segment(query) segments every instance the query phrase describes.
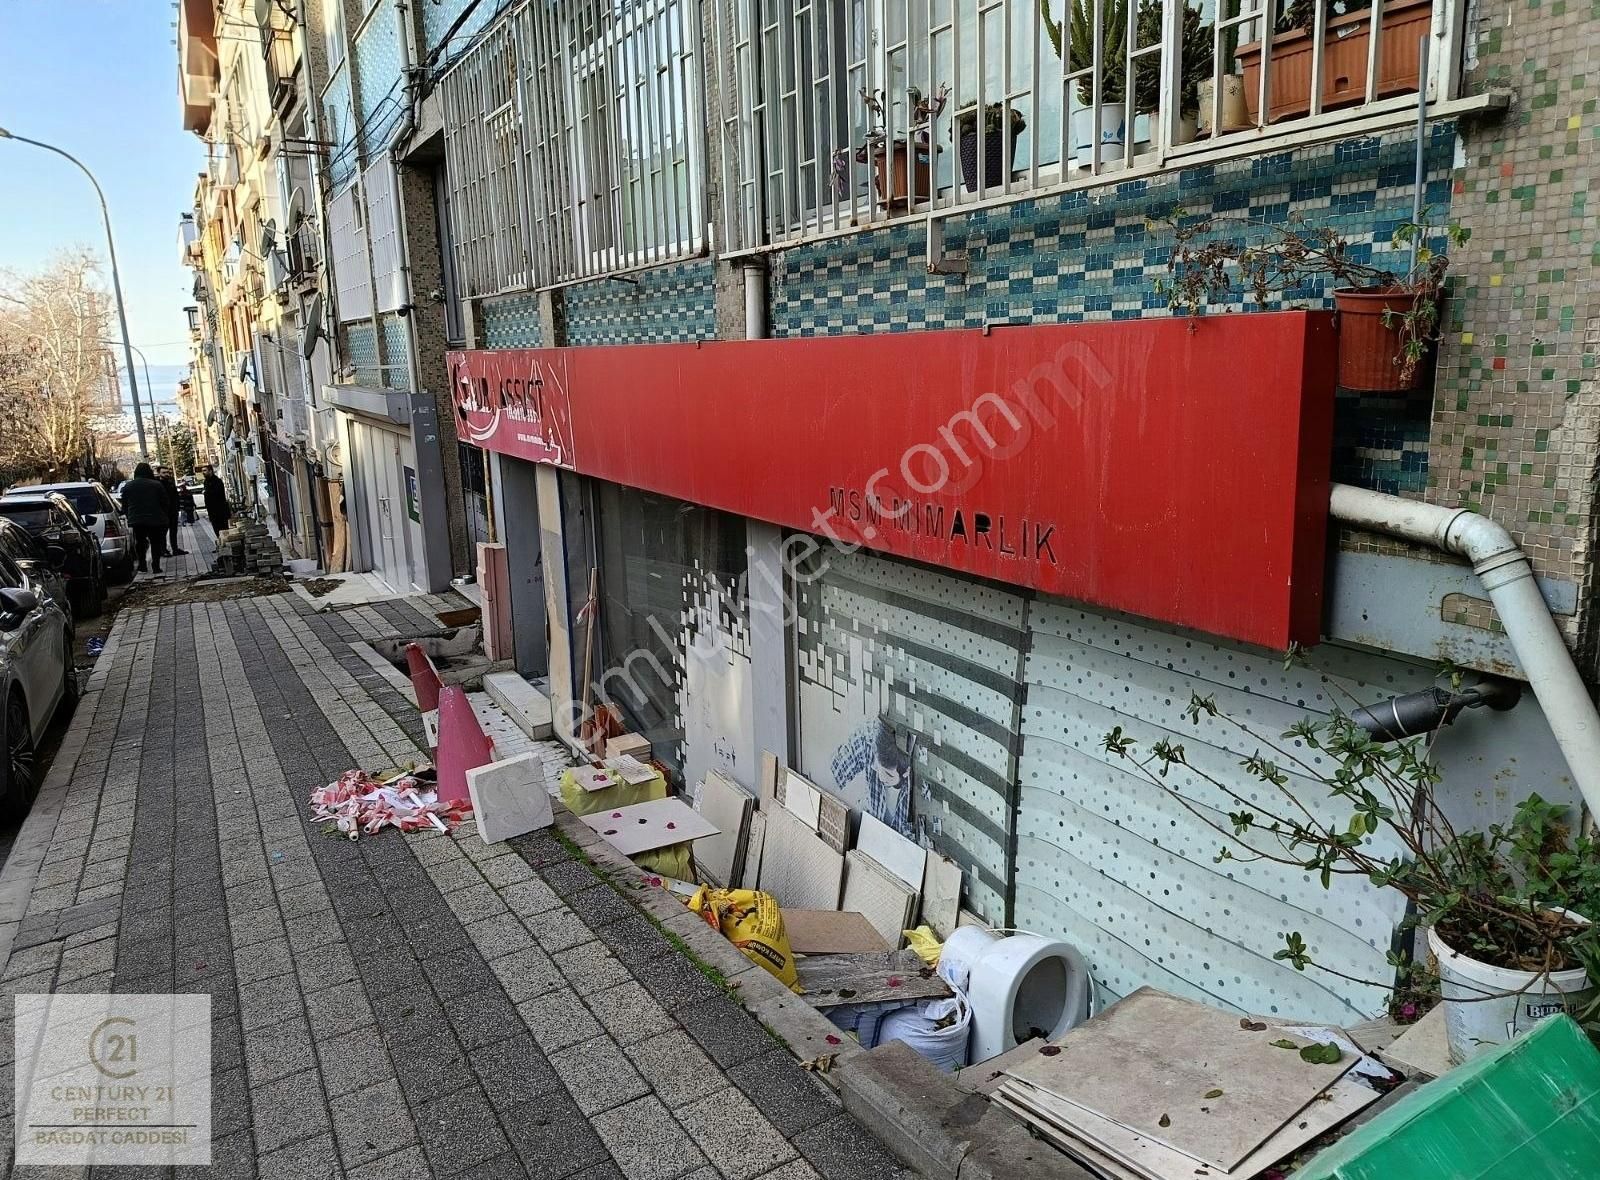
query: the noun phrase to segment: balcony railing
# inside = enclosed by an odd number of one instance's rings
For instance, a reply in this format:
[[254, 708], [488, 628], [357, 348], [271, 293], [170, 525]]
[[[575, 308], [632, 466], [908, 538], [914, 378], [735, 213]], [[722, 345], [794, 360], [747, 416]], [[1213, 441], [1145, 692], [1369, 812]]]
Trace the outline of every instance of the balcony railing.
[[1457, 78], [1459, 0], [887, 0], [719, 0], [716, 32], [722, 107], [714, 115], [721, 135], [726, 239], [733, 251], [871, 224], [901, 216], [994, 203], [1270, 146], [1301, 136], [1332, 136], [1353, 119], [1415, 108], [1420, 81], [1438, 101]]

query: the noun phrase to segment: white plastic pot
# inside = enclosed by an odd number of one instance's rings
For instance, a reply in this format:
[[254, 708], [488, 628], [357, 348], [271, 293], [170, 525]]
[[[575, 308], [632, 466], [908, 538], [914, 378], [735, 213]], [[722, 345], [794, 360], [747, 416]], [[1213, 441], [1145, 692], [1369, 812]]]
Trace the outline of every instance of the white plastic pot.
[[[1099, 160], [1102, 165], [1119, 160], [1123, 154], [1126, 131], [1126, 108], [1124, 103], [1103, 102], [1101, 106], [1100, 147]], [[1072, 111], [1070, 124], [1074, 164], [1080, 167], [1089, 167], [1094, 157], [1094, 112], [1092, 107], [1079, 106]]]
[[[1431, 926], [1427, 931], [1428, 950], [1437, 962], [1443, 1002], [1447, 1046], [1451, 1062], [1456, 1065], [1528, 1031], [1535, 1023], [1589, 1000], [1598, 990], [1582, 968], [1546, 973], [1496, 967], [1451, 949]], [[1562, 911], [1582, 921], [1581, 916]]]

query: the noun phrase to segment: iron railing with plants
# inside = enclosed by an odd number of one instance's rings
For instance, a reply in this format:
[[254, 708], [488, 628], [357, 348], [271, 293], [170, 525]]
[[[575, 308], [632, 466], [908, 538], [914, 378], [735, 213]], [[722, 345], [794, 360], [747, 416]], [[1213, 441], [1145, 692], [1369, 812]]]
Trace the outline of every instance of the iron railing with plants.
[[1153, 170], [1300, 135], [1328, 137], [1358, 118], [1386, 114], [1399, 121], [1416, 104], [1426, 36], [1433, 98], [1439, 100], [1457, 75], [1459, 2], [1406, 0], [721, 0], [715, 7], [718, 109], [711, 114], [719, 137], [726, 240], [733, 251], [868, 224], [915, 211], [936, 211], [1095, 182], [1101, 175]]

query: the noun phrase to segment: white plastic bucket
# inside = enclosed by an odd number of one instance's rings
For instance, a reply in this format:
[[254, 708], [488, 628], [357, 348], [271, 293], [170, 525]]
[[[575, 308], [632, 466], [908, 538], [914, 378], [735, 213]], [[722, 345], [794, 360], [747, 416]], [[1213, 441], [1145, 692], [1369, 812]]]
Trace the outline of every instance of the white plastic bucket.
[[1447, 1046], [1451, 1064], [1458, 1064], [1528, 1031], [1535, 1023], [1589, 1000], [1598, 990], [1582, 968], [1546, 973], [1499, 968], [1471, 958], [1450, 948], [1431, 926], [1427, 931], [1428, 950], [1437, 962], [1443, 1000]]

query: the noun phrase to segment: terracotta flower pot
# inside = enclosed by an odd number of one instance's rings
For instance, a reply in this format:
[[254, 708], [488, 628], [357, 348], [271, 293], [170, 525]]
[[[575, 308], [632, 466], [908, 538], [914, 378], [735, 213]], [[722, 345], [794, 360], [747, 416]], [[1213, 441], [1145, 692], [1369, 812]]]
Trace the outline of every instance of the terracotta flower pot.
[[1413, 311], [1418, 301], [1418, 293], [1394, 288], [1367, 290], [1345, 288], [1334, 291], [1335, 306], [1338, 312], [1339, 345], [1338, 354], [1338, 385], [1347, 390], [1367, 392], [1406, 392], [1418, 388], [1422, 382], [1424, 366], [1419, 363], [1407, 381], [1400, 379], [1404, 363], [1403, 346], [1399, 324], [1385, 321], [1387, 312], [1401, 317]]
[[927, 200], [931, 195], [931, 154], [925, 145], [917, 145], [913, 164], [910, 170], [914, 190], [908, 194], [907, 185], [907, 143], [897, 140], [891, 144], [878, 147], [873, 153], [875, 187], [879, 199], [888, 209], [904, 211], [917, 202]]

